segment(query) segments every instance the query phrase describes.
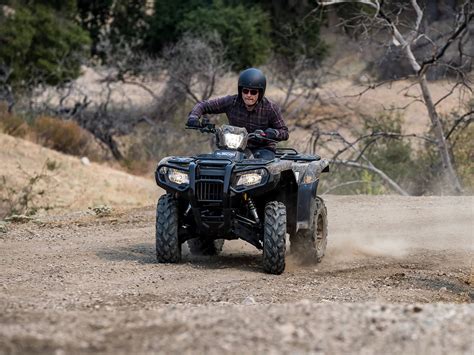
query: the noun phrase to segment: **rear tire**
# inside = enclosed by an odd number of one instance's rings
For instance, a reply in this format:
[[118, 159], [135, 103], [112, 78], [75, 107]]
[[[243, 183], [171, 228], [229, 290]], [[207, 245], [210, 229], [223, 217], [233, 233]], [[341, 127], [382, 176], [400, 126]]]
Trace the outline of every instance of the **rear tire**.
[[284, 272], [285, 266], [286, 240], [286, 208], [284, 204], [276, 201], [273, 201], [266, 204], [265, 209], [264, 225], [263, 248], [263, 268], [265, 272], [278, 275]]
[[297, 231], [296, 235], [290, 237], [291, 252], [296, 254], [301, 258], [303, 262], [313, 262], [320, 263], [325, 253], [327, 244], [328, 227], [327, 210], [323, 199], [319, 197], [316, 197], [315, 203], [313, 223], [310, 229]]
[[199, 238], [195, 238], [187, 241], [189, 249], [192, 255], [207, 256], [211, 256], [218, 255], [222, 251], [224, 243], [224, 239], [210, 240], [206, 240]]
[[156, 216], [156, 253], [158, 262], [163, 263], [178, 263], [181, 259], [181, 243], [179, 242], [178, 231], [178, 205], [176, 199], [170, 194], [165, 194], [160, 197], [157, 205]]

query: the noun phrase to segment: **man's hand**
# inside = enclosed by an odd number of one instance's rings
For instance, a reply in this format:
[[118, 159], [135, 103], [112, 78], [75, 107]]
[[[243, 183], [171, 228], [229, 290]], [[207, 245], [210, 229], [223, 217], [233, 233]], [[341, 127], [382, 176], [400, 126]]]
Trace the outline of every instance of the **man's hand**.
[[255, 140], [260, 142], [264, 140], [263, 139], [262, 137], [266, 137], [266, 135], [264, 131], [259, 129], [258, 129], [253, 132], [255, 134], [255, 138], [254, 138]]
[[190, 127], [199, 128], [201, 127], [201, 123], [198, 117], [194, 115], [190, 115], [188, 118], [188, 120], [186, 126]]
[[278, 131], [276, 129], [272, 128], [266, 128], [264, 132], [266, 137], [270, 139], [276, 139], [278, 136]]

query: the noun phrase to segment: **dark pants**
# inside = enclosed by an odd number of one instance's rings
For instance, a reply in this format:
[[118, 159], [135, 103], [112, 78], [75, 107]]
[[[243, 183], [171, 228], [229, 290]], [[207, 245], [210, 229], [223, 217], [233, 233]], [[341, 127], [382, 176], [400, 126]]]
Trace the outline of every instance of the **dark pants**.
[[275, 152], [271, 151], [273, 150], [262, 148], [255, 148], [251, 149], [253, 155], [255, 159], [272, 160], [275, 158]]

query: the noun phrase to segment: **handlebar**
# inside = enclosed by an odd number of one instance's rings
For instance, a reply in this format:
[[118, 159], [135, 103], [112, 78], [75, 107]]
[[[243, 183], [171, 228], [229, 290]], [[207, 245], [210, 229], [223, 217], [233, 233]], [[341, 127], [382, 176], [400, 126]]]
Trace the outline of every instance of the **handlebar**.
[[[202, 125], [198, 127], [192, 126], [185, 126], [185, 129], [199, 130], [202, 133], [216, 133], [216, 131], [215, 124], [210, 123], [209, 119], [205, 118], [204, 117], [201, 124]], [[278, 143], [278, 141], [270, 138], [266, 137], [264, 132], [263, 131], [261, 132], [257, 132], [259, 133], [253, 132], [248, 134], [248, 139], [253, 139], [274, 143]]]
[[198, 130], [202, 133], [216, 133], [215, 124], [210, 123], [210, 122], [209, 118], [203, 116], [201, 126], [197, 127], [191, 126], [185, 126], [185, 129], [191, 129]]
[[255, 133], [249, 133], [248, 135], [248, 139], [254, 139], [261, 140], [274, 143], [278, 143], [278, 141], [277, 140], [271, 139], [265, 136], [265, 135], [260, 134], [253, 132]]
[[185, 129], [199, 130], [202, 133], [216, 133], [215, 124], [208, 123], [206, 124], [199, 126], [201, 127], [196, 127], [186, 126]]

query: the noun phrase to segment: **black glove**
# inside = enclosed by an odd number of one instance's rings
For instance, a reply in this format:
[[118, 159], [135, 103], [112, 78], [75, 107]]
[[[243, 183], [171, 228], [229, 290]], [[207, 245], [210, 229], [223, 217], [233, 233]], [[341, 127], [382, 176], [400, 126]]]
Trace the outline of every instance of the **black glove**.
[[266, 133], [262, 130], [258, 129], [253, 132], [255, 135], [254, 139], [257, 141], [261, 142], [263, 140], [262, 137], [266, 137]]
[[264, 132], [267, 138], [272, 139], [276, 139], [278, 136], [278, 131], [276, 129], [272, 128], [266, 128]]
[[198, 117], [194, 115], [190, 115], [188, 118], [187, 124], [185, 124], [189, 127], [201, 128], [201, 123]]

